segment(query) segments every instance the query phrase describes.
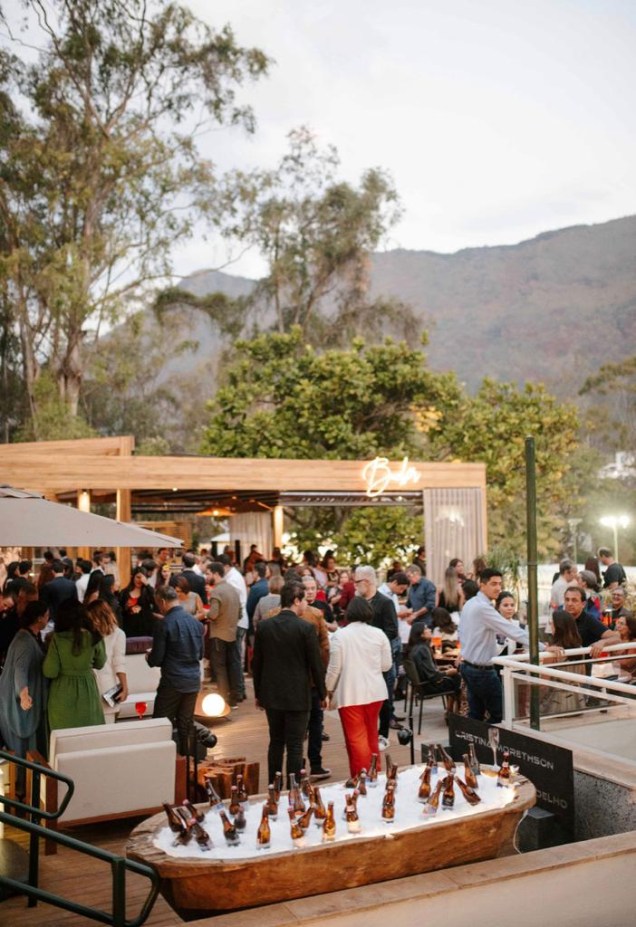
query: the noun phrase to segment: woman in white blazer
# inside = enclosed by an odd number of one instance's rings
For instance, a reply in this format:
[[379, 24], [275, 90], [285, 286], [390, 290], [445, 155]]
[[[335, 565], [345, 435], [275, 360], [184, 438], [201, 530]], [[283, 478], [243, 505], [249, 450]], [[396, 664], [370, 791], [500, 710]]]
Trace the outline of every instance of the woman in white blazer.
[[373, 609], [366, 599], [356, 596], [349, 604], [346, 614], [348, 623], [330, 636], [330, 654], [326, 677], [326, 684], [330, 707], [338, 707], [349, 759], [351, 777], [357, 776], [362, 769], [369, 769], [372, 754], [378, 754], [378, 720], [380, 709], [386, 698], [386, 685], [383, 674], [392, 667], [392, 658], [389, 640], [383, 631], [372, 626]]

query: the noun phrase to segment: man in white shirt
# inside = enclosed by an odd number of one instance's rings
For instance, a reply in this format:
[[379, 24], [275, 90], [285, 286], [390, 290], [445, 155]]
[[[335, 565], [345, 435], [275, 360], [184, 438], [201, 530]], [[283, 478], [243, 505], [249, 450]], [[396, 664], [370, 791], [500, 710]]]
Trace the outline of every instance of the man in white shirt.
[[552, 611], [558, 608], [562, 608], [564, 604], [564, 594], [569, 585], [576, 580], [578, 571], [576, 565], [566, 558], [559, 563], [559, 578], [552, 584], [550, 599], [550, 610]]
[[244, 644], [249, 622], [246, 606], [247, 602], [247, 586], [241, 573], [232, 563], [231, 558], [226, 554], [221, 554], [218, 561], [223, 564], [225, 580], [238, 591], [241, 608], [241, 615], [236, 630], [236, 639], [232, 654], [234, 679], [236, 678], [239, 691], [240, 700], [245, 700], [246, 696], [243, 670], [244, 652]]

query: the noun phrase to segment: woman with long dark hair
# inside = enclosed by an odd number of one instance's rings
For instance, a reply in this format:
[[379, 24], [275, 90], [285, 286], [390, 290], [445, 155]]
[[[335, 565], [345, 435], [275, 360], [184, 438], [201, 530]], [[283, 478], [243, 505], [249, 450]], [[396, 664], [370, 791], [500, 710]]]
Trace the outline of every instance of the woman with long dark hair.
[[103, 638], [91, 628], [83, 605], [75, 601], [67, 600], [60, 604], [56, 616], [55, 631], [49, 636], [47, 653], [43, 665], [44, 676], [51, 680], [48, 704], [48, 717], [50, 730], [64, 728], [103, 724], [104, 718], [99, 691], [92, 669], [102, 669], [106, 661], [106, 652]]
[[148, 584], [148, 574], [145, 568], [138, 567], [133, 570], [130, 583], [122, 591], [119, 598], [122, 615], [122, 624], [126, 637], [152, 636], [155, 622], [154, 614], [157, 610], [152, 589]]
[[[551, 634], [553, 647], [559, 647], [564, 650], [582, 647], [582, 641], [574, 618], [562, 609], [554, 610], [547, 629]], [[546, 687], [546, 691], [541, 696], [541, 712], [548, 714], [557, 714], [582, 710], [585, 705], [585, 698], [580, 694], [550, 687]], [[568, 664], [573, 661], [580, 661], [581, 657], [574, 656], [568, 658], [562, 669], [585, 676], [585, 665], [579, 662]], [[543, 654], [542, 663], [548, 664], [562, 661], [562, 657], [548, 651]]]

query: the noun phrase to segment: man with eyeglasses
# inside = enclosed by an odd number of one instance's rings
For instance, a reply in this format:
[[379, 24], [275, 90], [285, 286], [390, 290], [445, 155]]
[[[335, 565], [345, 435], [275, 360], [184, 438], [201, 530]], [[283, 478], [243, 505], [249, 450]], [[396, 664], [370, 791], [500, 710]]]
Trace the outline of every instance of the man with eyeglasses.
[[374, 618], [372, 624], [384, 632], [389, 640], [394, 661], [391, 669], [383, 674], [387, 687], [387, 698], [380, 711], [379, 722], [379, 743], [381, 751], [389, 747], [389, 727], [399, 725], [398, 719], [394, 717], [393, 706], [393, 697], [396, 678], [395, 669], [395, 656], [400, 647], [400, 643], [397, 614], [392, 600], [378, 591], [376, 570], [369, 566], [360, 566], [355, 570], [354, 581], [357, 595], [364, 597], [372, 607]]

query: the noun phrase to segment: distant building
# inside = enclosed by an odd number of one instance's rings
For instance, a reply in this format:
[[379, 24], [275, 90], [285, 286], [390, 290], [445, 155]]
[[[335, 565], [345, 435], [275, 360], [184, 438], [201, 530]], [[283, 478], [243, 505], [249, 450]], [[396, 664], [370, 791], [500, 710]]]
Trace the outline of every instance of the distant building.
[[602, 467], [598, 472], [599, 478], [606, 479], [626, 479], [636, 477], [636, 456], [628, 452], [616, 452], [614, 461]]

